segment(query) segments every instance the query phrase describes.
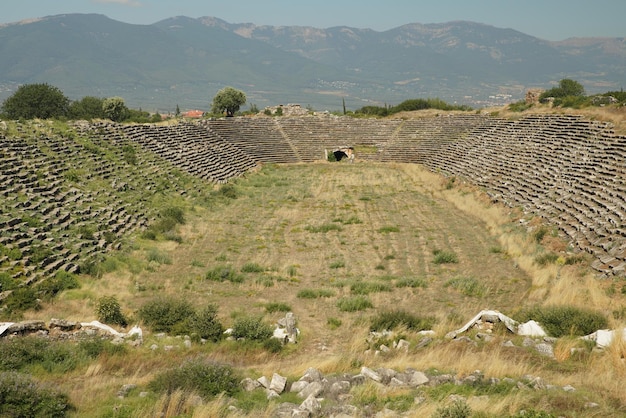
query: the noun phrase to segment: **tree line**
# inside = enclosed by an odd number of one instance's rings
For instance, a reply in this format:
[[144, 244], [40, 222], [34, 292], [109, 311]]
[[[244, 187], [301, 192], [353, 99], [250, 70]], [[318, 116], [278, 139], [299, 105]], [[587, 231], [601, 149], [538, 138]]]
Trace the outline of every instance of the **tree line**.
[[[159, 113], [151, 114], [145, 111], [132, 109], [127, 107], [123, 98], [117, 97], [101, 98], [87, 95], [79, 100], [72, 101], [57, 87], [45, 83], [23, 84], [17, 89], [15, 93], [5, 100], [0, 109], [0, 116], [6, 119], [69, 119], [76, 120], [109, 119], [116, 122], [130, 121], [135, 122], [158, 122], [163, 119]], [[220, 115], [233, 116], [246, 101], [246, 96], [242, 91], [229, 87], [225, 87], [217, 93], [213, 100], [212, 107], [213, 114]], [[177, 117], [180, 112], [177, 105]]]
[[9, 119], [88, 119], [110, 119], [117, 122], [126, 121], [149, 122], [161, 120], [161, 116], [157, 114], [151, 116], [148, 112], [128, 108], [123, 98], [119, 97], [102, 98], [91, 96], [86, 96], [79, 100], [72, 101], [58, 88], [45, 83], [23, 84], [16, 91], [16, 92], [4, 101], [0, 110], [3, 117]]

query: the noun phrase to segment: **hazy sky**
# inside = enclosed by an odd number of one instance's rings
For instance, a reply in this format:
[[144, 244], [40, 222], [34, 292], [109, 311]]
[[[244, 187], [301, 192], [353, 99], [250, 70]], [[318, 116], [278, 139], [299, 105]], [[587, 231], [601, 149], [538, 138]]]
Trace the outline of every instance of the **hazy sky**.
[[253, 23], [259, 25], [289, 26], [293, 25], [326, 28], [336, 26], [346, 26], [384, 31], [408, 23], [439, 23], [457, 20], [465, 20], [483, 23], [501, 28], [511, 28], [546, 40], [560, 40], [572, 37], [626, 37], [626, 0], [229, 0], [14, 0], [9, 2], [5, 0], [0, 15], [0, 24], [51, 15], [74, 13], [98, 13], [123, 22], [142, 24], [150, 24], [169, 17], [182, 16], [194, 17], [213, 16], [231, 23]]

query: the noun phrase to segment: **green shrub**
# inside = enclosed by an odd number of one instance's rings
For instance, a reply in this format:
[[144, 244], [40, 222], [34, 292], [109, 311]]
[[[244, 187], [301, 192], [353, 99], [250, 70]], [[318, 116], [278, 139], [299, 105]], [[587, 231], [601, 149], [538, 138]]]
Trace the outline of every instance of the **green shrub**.
[[236, 338], [242, 338], [247, 340], [262, 341], [273, 336], [273, 328], [264, 322], [260, 317], [247, 316], [238, 318], [235, 321], [232, 328], [232, 336]]
[[228, 199], [237, 199], [239, 195], [239, 194], [236, 188], [233, 184], [228, 183], [221, 186], [219, 190], [217, 191], [217, 195]]
[[347, 312], [354, 312], [363, 310], [374, 307], [373, 305], [367, 297], [363, 296], [356, 296], [354, 297], [348, 297], [342, 298], [337, 301], [337, 306], [340, 311]]
[[457, 290], [463, 294], [467, 296], [476, 297], [481, 297], [485, 295], [487, 291], [486, 287], [475, 279], [471, 277], [456, 277], [451, 279], [450, 279], [444, 283], [444, 287], [451, 287]]
[[189, 326], [191, 331], [196, 334], [200, 338], [208, 340], [217, 341], [223, 336], [224, 329], [217, 317], [217, 306], [212, 304], [211, 304], [195, 314], [191, 317]]
[[94, 336], [91, 338], [81, 339], [78, 344], [78, 349], [89, 358], [94, 359], [103, 354], [114, 355], [118, 354], [123, 355], [127, 352], [127, 346], [113, 343], [109, 340]]
[[14, 289], [18, 286], [18, 281], [13, 278], [9, 273], [5, 272], [0, 272], [0, 292]]
[[341, 326], [342, 325], [342, 321], [340, 319], [332, 317], [331, 317], [327, 319], [327, 323], [328, 325], [331, 329], [335, 329]]
[[262, 344], [264, 349], [271, 353], [277, 353], [281, 352], [284, 346], [281, 340], [277, 338], [268, 338], [264, 340]]
[[405, 287], [416, 288], [420, 287], [425, 288], [427, 287], [427, 281], [421, 278], [403, 278], [398, 280], [395, 284], [396, 288], [401, 288]]
[[272, 276], [268, 275], [262, 275], [255, 280], [255, 283], [260, 284], [266, 287], [272, 287], [274, 284], [274, 280]]
[[455, 400], [451, 405], [439, 407], [431, 417], [434, 418], [467, 418], [471, 416], [471, 408], [467, 404], [465, 400]]
[[532, 236], [535, 242], [537, 243], [541, 243], [543, 239], [550, 231], [547, 227], [543, 226], [539, 226], [535, 231], [534, 230]]
[[67, 395], [34, 381], [30, 376], [14, 372], [0, 372], [0, 416], [9, 417], [47, 417], [54, 418], [67, 416], [70, 411], [74, 409], [69, 400]]
[[329, 266], [332, 269], [336, 269], [343, 268], [345, 267], [345, 263], [343, 260], [339, 260], [331, 263]]
[[266, 269], [260, 265], [256, 263], [250, 262], [244, 264], [241, 268], [241, 272], [250, 273], [260, 273], [266, 271]]
[[331, 297], [336, 294], [332, 290], [324, 289], [303, 289], [297, 292], [297, 297], [299, 298], [310, 299], [314, 299], [324, 297]]
[[12, 291], [11, 294], [2, 301], [6, 313], [11, 314], [18, 314], [27, 310], [37, 310], [41, 309], [40, 301], [38, 296], [34, 289], [30, 287], [21, 287]]
[[173, 220], [177, 224], [185, 224], [185, 218], [183, 209], [179, 207], [170, 206], [165, 208], [160, 212], [160, 216], [165, 219], [169, 219]]
[[370, 331], [379, 331], [392, 330], [401, 326], [409, 330], [415, 331], [430, 330], [436, 321], [434, 317], [420, 317], [402, 310], [396, 310], [394, 311], [382, 311], [372, 318], [370, 326]]
[[350, 289], [351, 293], [355, 295], [366, 295], [370, 293], [385, 292], [392, 291], [391, 286], [385, 283], [373, 282], [358, 282], [351, 284]]
[[148, 250], [147, 257], [148, 262], [153, 262], [159, 264], [172, 264], [172, 261], [169, 255], [164, 253], [159, 250], [155, 248], [152, 248]]
[[558, 254], [552, 253], [542, 253], [544, 254], [537, 255], [534, 260], [537, 265], [541, 266], [545, 266], [550, 264], [554, 264], [558, 259], [559, 258]]
[[193, 308], [188, 301], [170, 298], [160, 298], [149, 302], [144, 305], [139, 309], [138, 314], [139, 318], [143, 320], [146, 326], [157, 332], [170, 332], [177, 326], [177, 330], [181, 331], [181, 325], [186, 324], [195, 313]]
[[526, 103], [525, 100], [522, 100], [517, 102], [509, 104], [508, 108], [509, 108], [510, 111], [515, 112], [522, 112], [532, 107], [534, 105], [531, 103]]
[[288, 273], [289, 277], [293, 277], [297, 276], [298, 272], [298, 266], [294, 265], [290, 265], [287, 269], [287, 275]]
[[395, 226], [385, 226], [378, 229], [379, 234], [380, 233], [393, 233], [398, 232], [400, 231], [399, 227]]
[[292, 311], [291, 307], [288, 304], [279, 302], [270, 302], [265, 305], [265, 308], [268, 313], [281, 312], [288, 312]]
[[434, 260], [432, 261], [436, 264], [445, 264], [458, 263], [458, 258], [456, 254], [452, 252], [440, 250], [436, 249], [437, 250], [433, 250]]
[[571, 306], [551, 306], [541, 307], [537, 306], [522, 311], [519, 316], [521, 322], [525, 322], [532, 319], [540, 323], [546, 332], [552, 337], [573, 336], [582, 336], [590, 334], [600, 329], [604, 329], [608, 328], [608, 320], [604, 315], [598, 312], [586, 309], [578, 308]]
[[245, 280], [244, 276], [239, 274], [230, 266], [217, 266], [206, 273], [205, 277], [207, 280], [224, 282], [222, 281], [229, 281], [233, 283], [241, 283]]
[[34, 367], [40, 367], [49, 372], [56, 372], [63, 373], [75, 369], [79, 360], [72, 346], [61, 342], [54, 342], [33, 336], [0, 341], [0, 370], [8, 371], [13, 370], [20, 371], [27, 370]]
[[314, 226], [308, 225], [303, 228], [307, 231], [314, 233], [324, 233], [332, 231], [341, 231], [343, 230], [342, 226], [334, 223], [327, 223], [322, 225]]
[[45, 280], [37, 284], [34, 288], [35, 292], [38, 294], [40, 299], [45, 300], [50, 300], [58, 293], [64, 290], [79, 288], [80, 286], [77, 276], [66, 271], [58, 270], [54, 277]]
[[165, 393], [170, 394], [178, 390], [197, 393], [207, 401], [222, 393], [232, 396], [240, 390], [239, 382], [241, 379], [233, 368], [228, 365], [210, 362], [205, 360], [195, 359], [183, 363], [180, 367], [161, 372], [147, 385], [150, 389], [159, 393]]
[[99, 321], [108, 324], [112, 324], [119, 325], [124, 327], [129, 323], [121, 311], [121, 307], [115, 296], [103, 296], [98, 299], [96, 303], [95, 313]]

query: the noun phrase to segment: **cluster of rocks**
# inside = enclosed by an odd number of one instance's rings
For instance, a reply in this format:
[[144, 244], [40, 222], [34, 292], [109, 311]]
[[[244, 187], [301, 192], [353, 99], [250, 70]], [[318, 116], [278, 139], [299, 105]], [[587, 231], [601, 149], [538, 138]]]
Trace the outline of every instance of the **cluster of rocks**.
[[92, 337], [108, 338], [114, 343], [118, 344], [125, 343], [135, 346], [141, 344], [143, 340], [143, 332], [140, 328], [136, 326], [130, 329], [128, 333], [119, 332], [108, 325], [103, 324], [98, 321], [86, 322], [79, 322], [52, 318], [48, 324], [41, 320], [30, 320], [13, 323], [8, 322], [4, 323], [0, 323], [0, 338], [12, 338], [33, 335], [48, 338], [54, 340], [65, 340], [74, 341]]
[[[244, 390], [250, 392], [258, 390], [265, 390], [268, 399], [280, 399], [281, 393], [296, 393], [298, 398], [302, 399], [302, 403], [284, 402], [278, 404], [273, 415], [278, 417], [343, 416], [360, 416], [374, 411], [365, 411], [351, 404], [353, 397], [351, 389], [368, 381], [383, 387], [413, 389], [444, 384], [465, 385], [491, 385], [508, 384], [516, 390], [560, 390], [568, 392], [577, 390], [571, 385], [560, 387], [548, 384], [540, 377], [527, 375], [518, 380], [510, 378], [486, 378], [481, 370], [477, 370], [466, 376], [461, 377], [449, 374], [428, 373], [410, 368], [401, 372], [387, 368], [372, 369], [363, 366], [358, 374], [344, 374], [324, 376], [319, 370], [310, 367], [298, 380], [291, 382], [285, 377], [275, 372], [270, 379], [264, 375], [256, 379], [246, 378], [240, 382]], [[416, 405], [426, 400], [425, 396], [417, 394], [415, 400]]]

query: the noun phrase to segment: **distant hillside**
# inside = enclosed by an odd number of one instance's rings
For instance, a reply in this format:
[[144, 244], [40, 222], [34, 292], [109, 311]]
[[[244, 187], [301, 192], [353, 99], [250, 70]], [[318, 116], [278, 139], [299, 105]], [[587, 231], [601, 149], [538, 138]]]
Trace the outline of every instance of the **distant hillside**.
[[621, 88], [626, 71], [626, 40], [614, 38], [572, 39], [560, 42], [548, 42], [516, 31], [470, 22], [454, 22], [426, 25], [414, 23], [383, 32], [345, 27], [330, 28], [257, 26], [253, 24], [232, 24], [213, 17], [198, 18], [175, 17], [150, 25], [135, 25], [118, 22], [101, 15], [69, 14], [0, 26], [0, 99], [4, 99], [21, 83], [46, 82], [57, 86], [73, 99], [87, 95], [124, 97], [131, 106], [167, 111], [176, 108], [207, 108], [216, 91], [227, 84], [246, 91], [248, 102], [260, 107], [281, 103], [298, 103], [320, 109], [340, 109], [343, 97], [352, 109], [368, 104], [396, 103], [413, 97], [439, 97], [447, 101], [475, 105], [483, 104], [496, 94], [511, 94], [513, 100], [521, 98], [529, 87], [547, 87], [565, 77], [579, 80], [590, 93]]

